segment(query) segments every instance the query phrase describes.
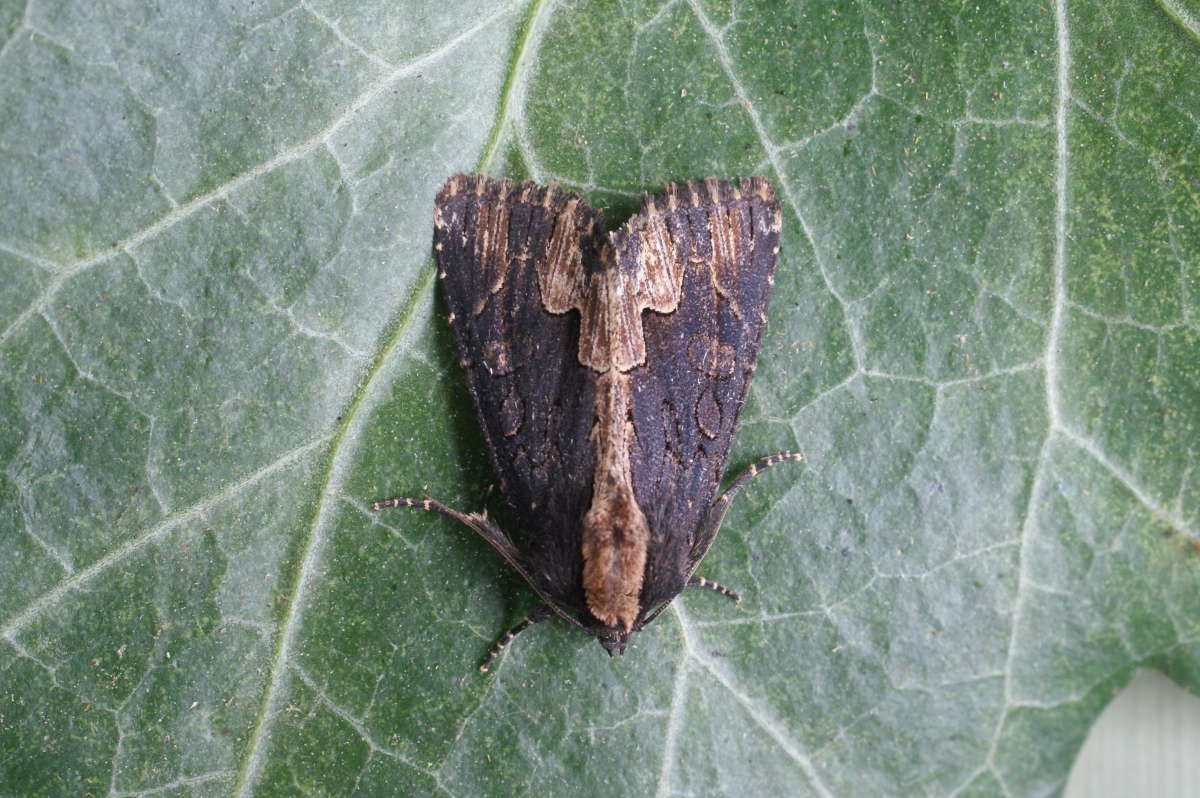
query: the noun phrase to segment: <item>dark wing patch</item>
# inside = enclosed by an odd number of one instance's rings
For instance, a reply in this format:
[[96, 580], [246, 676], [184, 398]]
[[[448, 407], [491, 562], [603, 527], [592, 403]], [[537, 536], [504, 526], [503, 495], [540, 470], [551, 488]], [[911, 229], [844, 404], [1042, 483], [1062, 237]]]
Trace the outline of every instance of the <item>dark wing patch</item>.
[[763, 328], [779, 243], [781, 219], [771, 182], [758, 177], [733, 183], [714, 179], [668, 187], [663, 194], [647, 199], [643, 211], [612, 237], [619, 265], [640, 264], [643, 286], [680, 284], [675, 312], [643, 314], [645, 363], [630, 372], [636, 437], [631, 452], [635, 495], [649, 523], [651, 536], [642, 604], [644, 612], [681, 591], [710, 544], [715, 530], [702, 533], [701, 526], [722, 477], [729, 446], [751, 377]]
[[437, 194], [435, 215], [435, 253], [455, 340], [500, 486], [528, 538], [528, 562], [539, 566], [531, 575], [556, 601], [582, 608], [580, 521], [590, 500], [595, 457], [589, 437], [593, 416], [594, 379], [577, 357], [578, 314], [566, 313], [587, 274], [599, 271], [600, 248], [606, 245], [602, 217], [577, 196], [551, 185], [517, 184], [484, 176], [454, 175]]

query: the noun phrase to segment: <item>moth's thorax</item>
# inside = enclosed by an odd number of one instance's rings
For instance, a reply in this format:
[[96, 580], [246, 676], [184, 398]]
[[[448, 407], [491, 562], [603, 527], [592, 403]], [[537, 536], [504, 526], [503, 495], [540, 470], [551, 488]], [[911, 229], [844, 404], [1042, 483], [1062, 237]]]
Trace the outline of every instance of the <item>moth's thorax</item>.
[[628, 632], [632, 629], [639, 612], [639, 599], [645, 570], [649, 533], [646, 519], [636, 500], [632, 486], [629, 445], [633, 435], [632, 423], [628, 419], [630, 396], [629, 377], [614, 368], [597, 377], [596, 386], [596, 424], [592, 434], [596, 452], [596, 465], [591, 506], [584, 516], [582, 527], [583, 585], [588, 608], [597, 619], [609, 626], [619, 626]]

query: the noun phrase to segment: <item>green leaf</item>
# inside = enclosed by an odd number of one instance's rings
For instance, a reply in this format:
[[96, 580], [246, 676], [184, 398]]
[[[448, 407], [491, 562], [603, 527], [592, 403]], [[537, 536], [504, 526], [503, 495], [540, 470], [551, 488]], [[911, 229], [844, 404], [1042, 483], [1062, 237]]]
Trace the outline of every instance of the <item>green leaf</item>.
[[[1194, 691], [1200, 687], [1200, 12], [1194, 1], [951, 4], [719, 2], [346, 3], [2, 1], [0, 13], [0, 477], [0, 793], [11, 795], [561, 795], [1046, 794], [1060, 789], [1089, 725], [1138, 665], [1154, 666]], [[667, 180], [765, 173], [777, 181], [785, 207], [783, 249], [765, 344], [730, 468], [772, 451], [801, 450], [805, 463], [773, 469], [740, 494], [702, 571], [747, 595], [739, 609], [710, 594], [687, 595], [615, 661], [564, 624], [546, 623], [523, 635], [488, 676], [475, 668], [495, 637], [534, 603], [530, 591], [470, 532], [430, 513], [369, 511], [372, 499], [426, 492], [462, 509], [501, 509], [434, 287], [430, 247], [432, 194], [451, 172], [473, 169], [572, 185], [618, 222]]]

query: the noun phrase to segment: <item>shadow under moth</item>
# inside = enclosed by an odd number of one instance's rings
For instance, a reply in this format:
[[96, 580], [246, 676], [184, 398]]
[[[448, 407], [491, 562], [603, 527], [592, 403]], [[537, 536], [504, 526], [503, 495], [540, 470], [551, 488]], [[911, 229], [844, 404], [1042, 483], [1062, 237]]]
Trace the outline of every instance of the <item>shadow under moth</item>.
[[737, 490], [767, 466], [800, 457], [790, 453], [760, 459], [716, 497], [732, 437], [755, 366], [779, 249], [781, 216], [772, 185], [764, 177], [669, 184], [620, 229], [606, 232], [602, 216], [579, 196], [556, 187], [458, 174], [448, 180], [436, 197], [434, 250], [457, 349], [502, 492], [525, 534], [520, 549], [486, 515], [460, 512], [431, 499], [395, 498], [375, 503], [374, 508], [406, 506], [435, 511], [472, 527], [527, 582], [542, 600], [527, 617], [501, 637], [480, 668], [485, 671], [516, 634], [537, 622], [557, 615], [598, 639], [609, 654], [624, 651], [632, 634], [649, 624], [686, 587], [707, 587], [738, 601], [737, 593], [695, 575]]

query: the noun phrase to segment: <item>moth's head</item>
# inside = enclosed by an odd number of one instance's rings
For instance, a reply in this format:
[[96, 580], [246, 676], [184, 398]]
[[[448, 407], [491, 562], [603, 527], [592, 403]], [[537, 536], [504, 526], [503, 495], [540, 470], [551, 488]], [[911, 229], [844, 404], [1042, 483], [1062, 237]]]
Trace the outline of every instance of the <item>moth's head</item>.
[[623, 654], [633, 635], [640, 631], [671, 604], [669, 599], [662, 602], [655, 608], [649, 611], [643, 609], [639, 614], [637, 619], [628, 631], [619, 625], [605, 624], [597, 619], [590, 613], [586, 613], [587, 619], [580, 623], [583, 628], [595, 637], [611, 657], [614, 653]]
[[615, 653], [624, 654], [630, 638], [631, 633], [617, 627], [603, 627], [595, 632], [598, 641], [605, 649], [611, 657]]

